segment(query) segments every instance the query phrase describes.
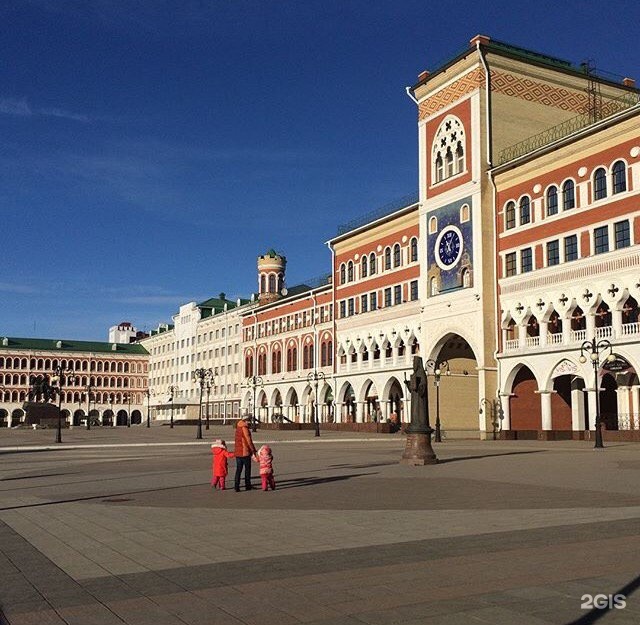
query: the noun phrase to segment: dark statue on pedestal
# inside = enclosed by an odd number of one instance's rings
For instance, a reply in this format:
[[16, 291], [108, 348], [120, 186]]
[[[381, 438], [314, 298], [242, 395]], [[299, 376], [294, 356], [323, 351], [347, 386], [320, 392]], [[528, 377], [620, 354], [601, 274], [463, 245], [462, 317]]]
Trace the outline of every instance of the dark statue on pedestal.
[[29, 381], [31, 387], [27, 396], [27, 401], [22, 405], [26, 415], [25, 419], [25, 423], [31, 425], [36, 424], [48, 426], [53, 426], [57, 420], [58, 416], [58, 408], [52, 403], [56, 398], [59, 391], [57, 387], [52, 386], [48, 375], [31, 375]]
[[410, 393], [411, 399], [411, 421], [406, 430], [407, 438], [405, 449], [400, 462], [404, 464], [417, 465], [436, 464], [438, 460], [431, 446], [431, 435], [433, 431], [429, 423], [428, 390], [428, 382], [421, 356], [414, 356], [413, 373], [405, 383]]

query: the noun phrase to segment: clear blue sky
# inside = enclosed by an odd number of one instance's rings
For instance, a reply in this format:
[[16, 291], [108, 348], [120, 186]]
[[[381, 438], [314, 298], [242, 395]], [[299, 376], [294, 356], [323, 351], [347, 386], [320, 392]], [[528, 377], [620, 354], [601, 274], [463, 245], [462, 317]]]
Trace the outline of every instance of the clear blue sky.
[[0, 335], [106, 340], [108, 327], [126, 319], [143, 330], [169, 320], [180, 304], [226, 292], [229, 297], [246, 296], [257, 287], [255, 257], [272, 247], [287, 254], [289, 286], [330, 270], [330, 256], [323, 242], [335, 234], [338, 225], [417, 190], [416, 109], [403, 90], [424, 69], [433, 69], [459, 52], [478, 33], [576, 62], [593, 58], [599, 69], [640, 79], [639, 3], [635, 0], [617, 2], [553, 1], [430, 2], [409, 0], [4, 0], [0, 5]]

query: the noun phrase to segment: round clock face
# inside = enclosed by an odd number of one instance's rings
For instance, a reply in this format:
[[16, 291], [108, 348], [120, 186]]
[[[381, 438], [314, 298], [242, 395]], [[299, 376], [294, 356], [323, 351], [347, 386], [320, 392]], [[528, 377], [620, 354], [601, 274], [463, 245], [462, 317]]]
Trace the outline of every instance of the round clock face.
[[453, 268], [459, 262], [463, 249], [463, 241], [461, 232], [456, 226], [446, 226], [439, 234], [435, 243], [435, 258], [436, 262], [441, 269], [446, 270]]

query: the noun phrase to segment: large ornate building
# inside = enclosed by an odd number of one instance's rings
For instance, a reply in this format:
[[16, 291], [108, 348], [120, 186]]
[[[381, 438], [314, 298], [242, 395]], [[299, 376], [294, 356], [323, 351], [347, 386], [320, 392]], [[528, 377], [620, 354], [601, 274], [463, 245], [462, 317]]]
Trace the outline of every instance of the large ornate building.
[[24, 406], [28, 399], [32, 380], [40, 375], [52, 381], [58, 368], [64, 369], [60, 400], [63, 419], [71, 425], [79, 425], [86, 422], [87, 414], [96, 423], [104, 425], [127, 425], [140, 423], [143, 419], [148, 376], [147, 364], [148, 354], [140, 344], [1, 337], [0, 342], [0, 425], [9, 427], [25, 422], [26, 414]]
[[640, 328], [638, 301], [640, 297], [640, 123], [639, 93], [630, 78], [617, 82], [600, 77], [588, 64], [579, 65], [476, 35], [465, 51], [432, 72], [423, 71], [408, 92], [418, 111], [418, 194], [343, 227], [327, 242], [331, 255], [329, 277], [290, 288], [285, 287], [286, 259], [272, 249], [258, 259], [258, 293], [251, 300], [231, 302], [222, 297], [182, 306], [170, 325], [161, 326], [140, 344], [149, 352], [149, 400], [155, 420], [196, 418], [200, 404], [199, 387], [192, 376], [197, 368], [211, 368], [213, 377], [206, 399], [207, 414], [224, 419], [255, 413], [262, 420], [311, 421], [316, 407], [321, 421], [355, 422], [407, 420], [409, 406], [404, 382], [418, 353], [436, 385], [429, 401], [447, 436], [488, 437], [503, 429], [521, 437], [586, 437], [593, 431], [598, 410], [608, 430], [640, 430]]

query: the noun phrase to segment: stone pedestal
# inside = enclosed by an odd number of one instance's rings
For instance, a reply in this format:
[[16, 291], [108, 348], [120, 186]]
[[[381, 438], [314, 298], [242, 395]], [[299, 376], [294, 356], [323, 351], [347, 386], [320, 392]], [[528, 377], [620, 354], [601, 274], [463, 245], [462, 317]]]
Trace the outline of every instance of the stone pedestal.
[[431, 444], [431, 433], [421, 433], [407, 432], [407, 436], [405, 448], [401, 458], [400, 463], [415, 466], [421, 466], [439, 463]]

